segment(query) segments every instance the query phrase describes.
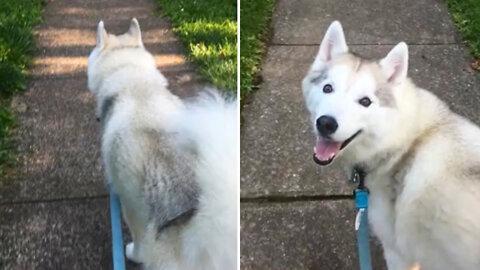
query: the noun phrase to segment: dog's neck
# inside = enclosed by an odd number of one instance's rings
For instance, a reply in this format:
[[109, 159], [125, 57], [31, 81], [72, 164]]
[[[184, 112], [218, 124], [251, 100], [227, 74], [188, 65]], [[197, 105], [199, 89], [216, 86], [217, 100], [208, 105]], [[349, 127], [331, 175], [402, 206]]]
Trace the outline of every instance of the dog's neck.
[[[401, 139], [393, 140], [379, 151], [361, 161], [348, 162], [347, 170], [352, 170], [355, 166], [360, 167], [369, 175], [376, 175], [393, 179], [396, 182], [402, 183], [406, 172], [420, 148], [437, 132], [440, 127], [450, 120], [444, 113], [448, 111], [448, 107], [440, 100], [425, 90], [416, 88], [414, 89], [401, 89], [404, 90], [414, 90], [413, 101], [416, 105], [408, 111], [404, 111], [405, 117], [403, 117], [398, 126], [391, 132], [397, 136], [401, 136]], [[367, 186], [369, 177], [367, 175]]]
[[412, 160], [415, 156], [418, 151], [431, 136], [435, 133], [437, 129], [434, 125], [426, 129], [412, 140], [409, 144], [402, 148], [398, 147], [385, 150], [376, 154], [370, 159], [368, 161], [362, 162], [353, 163], [352, 168], [356, 167], [361, 168], [367, 173], [376, 173], [386, 171], [392, 172], [392, 175], [403, 168], [408, 167]]
[[438, 127], [433, 125], [426, 129], [412, 140], [409, 145], [402, 148], [392, 148], [378, 153], [372, 157], [369, 161], [356, 163], [347, 168], [351, 174], [354, 168], [361, 168], [366, 174], [365, 180], [366, 186], [375, 190], [384, 190], [381, 192], [387, 192], [393, 201], [394, 202], [403, 191], [405, 186], [405, 176], [413, 165], [416, 156], [420, 150], [431, 137], [438, 132]]

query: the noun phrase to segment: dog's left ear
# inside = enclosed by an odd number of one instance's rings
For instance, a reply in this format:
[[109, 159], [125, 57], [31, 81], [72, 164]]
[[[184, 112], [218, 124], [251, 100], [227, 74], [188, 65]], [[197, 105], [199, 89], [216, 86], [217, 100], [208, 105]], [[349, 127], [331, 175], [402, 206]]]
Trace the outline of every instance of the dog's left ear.
[[108, 38], [108, 35], [104, 27], [104, 25], [103, 21], [101, 21], [98, 23], [97, 32], [96, 46], [101, 49], [105, 46]]
[[344, 34], [343, 29], [339, 21], [333, 21], [327, 30], [323, 39], [320, 46], [318, 54], [316, 58], [313, 66], [323, 64], [333, 59], [339, 55], [348, 52], [348, 47], [345, 38]]
[[138, 46], [143, 46], [141, 35], [141, 32], [139, 24], [136, 18], [133, 18], [131, 21], [130, 26], [128, 32], [136, 41]]
[[398, 84], [405, 80], [407, 76], [408, 66], [408, 45], [404, 42], [400, 42], [388, 53], [386, 57], [379, 61], [382, 68], [387, 76], [389, 82], [394, 84]]

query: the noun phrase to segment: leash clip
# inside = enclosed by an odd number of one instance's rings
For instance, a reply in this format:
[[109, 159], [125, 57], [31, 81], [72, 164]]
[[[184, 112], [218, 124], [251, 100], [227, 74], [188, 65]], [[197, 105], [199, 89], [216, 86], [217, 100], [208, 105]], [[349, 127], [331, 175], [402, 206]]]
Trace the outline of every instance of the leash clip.
[[356, 184], [357, 184], [357, 188], [354, 190], [354, 194], [355, 196], [356, 192], [361, 190], [364, 191], [369, 192], [368, 189], [365, 185], [365, 181], [366, 173], [362, 168], [358, 167], [354, 167], [353, 169], [351, 181]]
[[353, 171], [351, 179], [350, 179], [352, 183], [356, 183], [355, 184], [359, 182], [360, 180], [360, 174], [358, 170], [354, 168]]

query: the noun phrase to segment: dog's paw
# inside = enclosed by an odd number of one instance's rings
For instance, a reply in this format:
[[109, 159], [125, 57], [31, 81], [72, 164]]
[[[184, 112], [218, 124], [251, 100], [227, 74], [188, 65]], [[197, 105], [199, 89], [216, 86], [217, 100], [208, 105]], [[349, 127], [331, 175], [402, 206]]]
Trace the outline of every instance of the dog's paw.
[[136, 249], [135, 251], [135, 246], [133, 242], [131, 242], [127, 244], [125, 250], [125, 254], [128, 260], [129, 260], [136, 263], [140, 264], [141, 262], [141, 261], [138, 256]]

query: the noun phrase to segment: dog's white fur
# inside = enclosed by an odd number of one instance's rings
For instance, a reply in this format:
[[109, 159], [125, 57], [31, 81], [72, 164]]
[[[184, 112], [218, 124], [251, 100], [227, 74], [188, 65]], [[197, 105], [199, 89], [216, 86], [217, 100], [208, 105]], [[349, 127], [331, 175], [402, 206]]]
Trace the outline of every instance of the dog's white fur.
[[[408, 46], [403, 42], [394, 47], [386, 57], [377, 62], [364, 60], [349, 53], [340, 22], [333, 22], [328, 29], [321, 44], [319, 52], [302, 84], [305, 99], [314, 127], [316, 119], [323, 115], [331, 115], [338, 121], [338, 130], [331, 135], [334, 141], [344, 141], [357, 131], [363, 131], [339, 153], [338, 158], [349, 173], [354, 166], [361, 166], [368, 172], [366, 184], [370, 191], [369, 221], [374, 233], [381, 241], [389, 270], [406, 270], [418, 264], [422, 270], [471, 270], [480, 269], [480, 191], [480, 129], [468, 120], [450, 111], [446, 105], [430, 92], [415, 86], [407, 76], [408, 62]], [[367, 95], [373, 102], [369, 107], [360, 106], [357, 101]], [[333, 86], [334, 92], [329, 94], [322, 93], [323, 86], [328, 83]]]
[[[218, 93], [211, 91], [190, 102], [184, 102], [169, 92], [167, 80], [157, 69], [152, 55], [145, 50], [141, 38], [140, 28], [136, 19], [132, 19], [129, 31], [122, 35], [116, 36], [107, 33], [102, 22], [98, 24], [97, 44], [88, 59], [88, 84], [90, 91], [97, 95], [97, 114], [103, 125], [102, 150], [107, 179], [121, 199], [124, 217], [132, 234], [133, 242], [126, 246], [126, 256], [131, 260], [143, 263], [146, 269], [235, 269], [237, 264], [237, 208], [238, 158], [239, 154], [238, 141], [237, 101], [224, 99]], [[168, 223], [168, 219], [189, 210], [195, 210], [194, 214], [174, 224]]]

